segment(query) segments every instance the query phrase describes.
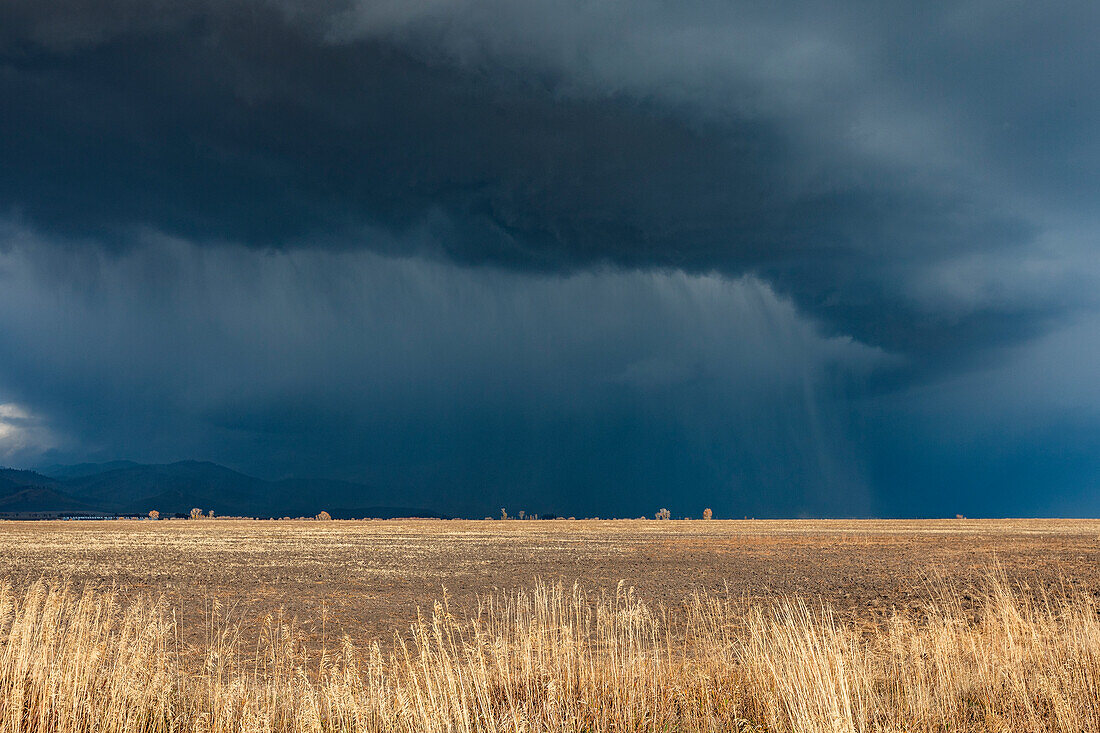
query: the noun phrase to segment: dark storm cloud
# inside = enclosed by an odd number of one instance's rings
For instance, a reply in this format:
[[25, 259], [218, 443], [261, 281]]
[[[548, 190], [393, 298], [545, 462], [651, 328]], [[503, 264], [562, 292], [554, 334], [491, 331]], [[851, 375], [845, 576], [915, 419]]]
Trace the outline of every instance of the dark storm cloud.
[[839, 400], [854, 379], [890, 359], [847, 338], [825, 338], [761, 281], [668, 273], [614, 272], [537, 276], [351, 251], [296, 250], [264, 254], [238, 247], [204, 248], [177, 240], [151, 238], [124, 254], [75, 254], [59, 269], [56, 245], [23, 230], [25, 244], [0, 258], [0, 380], [12, 408], [49, 424], [52, 434], [0, 436], [0, 454], [15, 459], [53, 447], [55, 456], [122, 451], [134, 459], [160, 462], [198, 454], [268, 476], [322, 471], [368, 481], [410, 501], [478, 516], [521, 501], [529, 511], [636, 515], [661, 502], [696, 514], [704, 501], [723, 513], [867, 513], [874, 507], [843, 429]]
[[997, 496], [1006, 470], [1064, 440], [1078, 448], [1065, 462], [1034, 461], [1072, 488], [1097, 476], [1087, 453], [1100, 422], [1089, 366], [1095, 362], [1100, 182], [1097, 3], [797, 3], [515, 0], [332, 1], [252, 0], [0, 0], [0, 456], [21, 460], [50, 449], [57, 457], [212, 458], [257, 472], [298, 473], [320, 466], [473, 511], [518, 495], [580, 513], [644, 509], [674, 490], [732, 513], [954, 513], [958, 497], [1039, 511], [1061, 504], [1021, 498], [1041, 470]]
[[[1084, 93], [1083, 69], [1097, 55], [1086, 33], [1097, 11], [1087, 3], [1059, 11], [976, 3], [956, 8], [852, 6], [842, 11], [815, 4], [468, 2], [193, 3], [72, 0], [60, 5], [15, 1], [0, 8], [0, 93], [6, 104], [0, 119], [0, 205], [55, 233], [127, 244], [136, 225], [202, 240], [247, 242], [257, 246], [379, 247], [389, 241], [463, 262], [562, 272], [599, 263], [759, 274], [839, 330], [930, 363], [1037, 328], [1060, 307], [1042, 298], [974, 312], [915, 312], [904, 281], [959, 256], [1024, 248], [1050, 225], [1045, 206], [1054, 194], [1072, 188], [1078, 197], [1094, 191], [1096, 94]], [[398, 232], [398, 238], [365, 235], [362, 229]]]

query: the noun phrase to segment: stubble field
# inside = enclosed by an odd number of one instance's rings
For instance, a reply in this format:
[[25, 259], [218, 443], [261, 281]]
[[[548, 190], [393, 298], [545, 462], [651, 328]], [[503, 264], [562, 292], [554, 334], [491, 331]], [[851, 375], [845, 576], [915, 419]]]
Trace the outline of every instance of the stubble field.
[[149, 522], [0, 523], [0, 731], [123, 733], [173, 732], [566, 733], [627, 731], [855, 733], [1049, 731], [1100, 731], [1100, 522], [1043, 520], [959, 521], [506, 521], [263, 522], [206, 520]]
[[473, 610], [478, 596], [500, 589], [530, 588], [536, 581], [578, 583], [588, 590], [614, 589], [621, 582], [636, 589], [639, 598], [674, 609], [696, 590], [752, 602], [794, 596], [827, 603], [839, 613], [863, 621], [889, 613], [892, 608], [919, 606], [931, 586], [946, 581], [956, 586], [982, 583], [996, 566], [1009, 578], [1050, 590], [1067, 587], [1100, 591], [1100, 520], [734, 521], [470, 521], [402, 520], [341, 522], [212, 520], [86, 522], [0, 522], [0, 570], [19, 586], [44, 576], [115, 587], [123, 597], [145, 594], [165, 597], [186, 635], [201, 634], [210, 600], [233, 607], [242, 619], [280, 612], [299, 619], [310, 636], [326, 614], [326, 633], [349, 636], [358, 643], [388, 639], [446, 593], [454, 610]]

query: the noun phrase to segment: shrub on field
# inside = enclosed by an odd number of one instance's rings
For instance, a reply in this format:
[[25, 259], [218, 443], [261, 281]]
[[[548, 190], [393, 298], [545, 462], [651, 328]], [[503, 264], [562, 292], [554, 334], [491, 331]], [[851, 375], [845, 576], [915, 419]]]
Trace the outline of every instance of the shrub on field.
[[712, 519], [712, 511], [709, 507], [704, 509], [703, 514], [703, 519], [708, 520]]
[[670, 511], [666, 508], [662, 508], [655, 514], [655, 518], [659, 520], [668, 520], [672, 517]]
[[203, 511], [199, 508], [192, 508], [190, 512], [190, 519], [199, 519], [203, 518]]
[[154, 509], [149, 512], [148, 515], [151, 520], [158, 520], [160, 516], [159, 511]]
[[328, 521], [332, 519], [331, 515], [326, 511], [323, 510], [315, 516], [317, 520]]

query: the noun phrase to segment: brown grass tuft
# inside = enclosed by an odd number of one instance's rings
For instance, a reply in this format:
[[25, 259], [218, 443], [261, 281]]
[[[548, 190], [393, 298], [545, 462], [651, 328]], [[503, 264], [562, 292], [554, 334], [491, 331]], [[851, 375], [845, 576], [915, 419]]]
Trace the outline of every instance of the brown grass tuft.
[[0, 587], [0, 731], [135, 733], [161, 731], [380, 731], [470, 733], [477, 731], [794, 731], [799, 732], [1100, 731], [1100, 619], [1090, 596], [1068, 593], [1056, 598], [1037, 596], [994, 576], [972, 609], [964, 608], [960, 595], [941, 588], [922, 608], [899, 610], [875, 625], [843, 624], [829, 609], [796, 598], [745, 611], [741, 602], [698, 593], [674, 615], [647, 605], [628, 588], [594, 598], [579, 588], [540, 584], [528, 591], [484, 597], [476, 613], [462, 619], [451, 613], [445, 600], [417, 619], [387, 653], [377, 645], [358, 649], [348, 641], [310, 654], [292, 623], [269, 617], [259, 640], [245, 640], [225, 609], [210, 607], [205, 641], [182, 649], [172, 613], [161, 602], [142, 600], [123, 606], [111, 592], [38, 582], [24, 591]]

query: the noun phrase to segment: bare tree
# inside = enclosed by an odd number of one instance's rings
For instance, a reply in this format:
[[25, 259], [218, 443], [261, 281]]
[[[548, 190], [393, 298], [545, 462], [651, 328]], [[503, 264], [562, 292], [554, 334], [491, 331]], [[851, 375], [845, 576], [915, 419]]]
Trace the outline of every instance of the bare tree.
[[501, 510], [501, 518], [502, 520], [506, 520], [509, 518], [506, 509], [502, 507]]
[[672, 517], [670, 511], [666, 508], [661, 508], [655, 515], [656, 519], [661, 520], [668, 520]]
[[712, 511], [709, 507], [704, 509], [703, 514], [703, 519], [708, 520], [712, 519]]
[[317, 520], [327, 521], [332, 519], [331, 515], [326, 511], [323, 510], [315, 516]]
[[203, 511], [199, 508], [192, 508], [190, 512], [190, 519], [199, 519], [203, 518]]

